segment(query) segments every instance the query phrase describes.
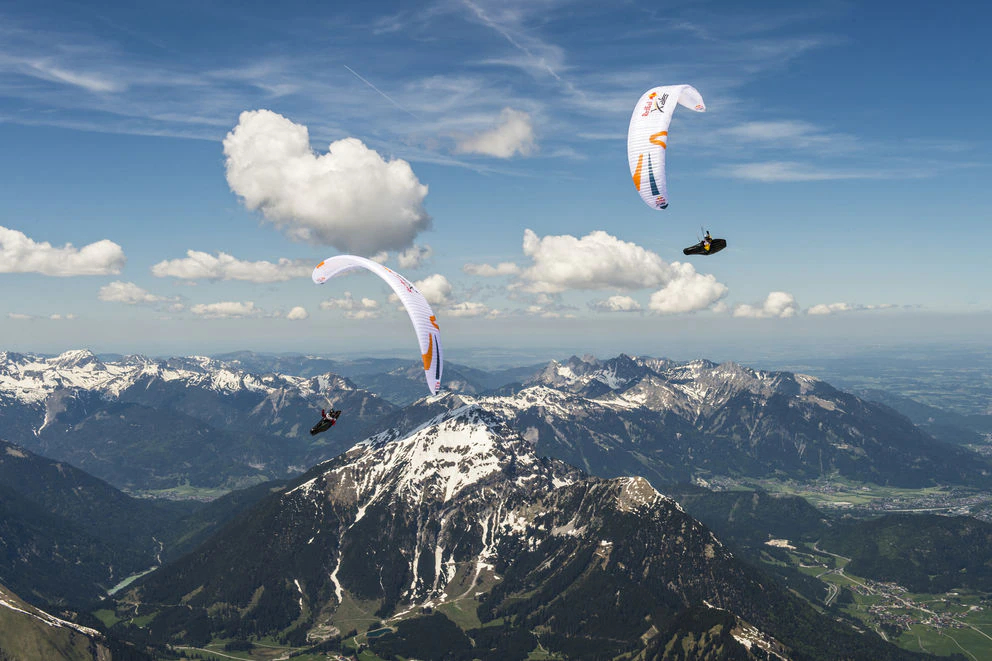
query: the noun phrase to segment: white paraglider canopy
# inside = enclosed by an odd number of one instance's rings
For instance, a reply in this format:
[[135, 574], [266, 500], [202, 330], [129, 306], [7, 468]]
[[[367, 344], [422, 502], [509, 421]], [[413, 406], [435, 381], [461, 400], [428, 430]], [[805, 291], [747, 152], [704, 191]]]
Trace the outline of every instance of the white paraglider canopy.
[[410, 317], [418, 338], [428, 389], [435, 395], [440, 387], [443, 366], [442, 359], [439, 327], [435, 316], [428, 302], [412, 283], [400, 274], [374, 261], [354, 255], [339, 255], [325, 260], [316, 266], [312, 274], [313, 281], [318, 284], [323, 284], [328, 280], [338, 275], [358, 269], [365, 269], [374, 273], [387, 282], [398, 297]]
[[694, 87], [687, 85], [653, 87], [642, 95], [633, 111], [628, 132], [628, 159], [633, 182], [644, 202], [653, 209], [665, 209], [668, 205], [666, 166], [666, 154], [668, 139], [668, 130], [677, 105], [682, 105], [698, 112], [705, 112], [705, 105], [700, 94]]

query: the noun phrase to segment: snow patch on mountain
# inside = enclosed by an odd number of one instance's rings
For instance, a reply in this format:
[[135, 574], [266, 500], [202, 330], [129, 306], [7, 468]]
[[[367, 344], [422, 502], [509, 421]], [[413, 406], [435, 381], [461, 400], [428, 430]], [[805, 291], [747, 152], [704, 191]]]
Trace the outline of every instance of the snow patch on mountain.
[[[525, 538], [537, 513], [528, 508], [524, 494], [546, 494], [574, 483], [579, 474], [565, 465], [539, 460], [530, 444], [513, 431], [486, 400], [450, 395], [431, 398], [457, 407], [435, 416], [406, 434], [390, 429], [360, 443], [339, 458], [327, 462], [319, 474], [288, 491], [283, 498], [299, 499], [319, 513], [329, 501], [334, 512], [353, 508], [342, 522], [341, 539], [345, 539], [367, 512], [380, 506], [376, 511], [405, 511], [404, 520], [414, 521], [416, 543], [407, 552], [410, 582], [404, 597], [411, 603], [436, 605], [459, 595], [449, 593], [449, 587], [460, 594], [472, 594], [484, 576], [492, 575], [499, 545], [507, 535]], [[328, 576], [340, 603], [344, 593], [339, 556]], [[471, 559], [463, 559], [466, 538], [478, 539]], [[467, 507], [473, 512], [468, 530], [463, 519], [454, 514]], [[577, 526], [569, 534], [581, 534], [582, 526]], [[432, 568], [425, 576], [424, 565]]]
[[46, 612], [24, 604], [24, 608], [20, 607], [14, 596], [5, 592], [3, 588], [0, 588], [0, 606], [7, 608], [13, 611], [21, 613], [37, 620], [47, 626], [55, 628], [63, 628], [72, 629], [90, 637], [98, 638], [102, 638], [102, 634], [94, 629], [79, 625], [56, 617]]

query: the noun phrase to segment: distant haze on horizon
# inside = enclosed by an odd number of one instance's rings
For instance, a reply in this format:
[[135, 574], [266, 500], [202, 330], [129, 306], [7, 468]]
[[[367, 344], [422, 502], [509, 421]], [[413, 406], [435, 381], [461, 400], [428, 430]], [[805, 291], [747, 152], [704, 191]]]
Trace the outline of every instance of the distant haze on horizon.
[[[825, 326], [823, 320], [791, 319], [789, 329], [778, 326], [772, 334], [766, 322], [733, 320], [737, 333], [713, 331], [708, 325], [683, 324], [662, 329], [650, 340], [643, 339], [643, 328], [615, 327], [609, 320], [601, 320], [597, 327], [603, 334], [583, 344], [561, 334], [558, 325], [550, 323], [525, 337], [513, 336], [519, 342], [500, 344], [507, 320], [490, 320], [482, 326], [491, 326], [490, 332], [451, 332], [446, 336], [445, 361], [487, 368], [509, 367], [590, 354], [602, 359], [624, 354], [661, 357], [687, 361], [702, 358], [718, 362], [731, 361], [743, 363], [770, 362], [904, 352], [921, 355], [961, 354], [992, 355], [992, 339], [982, 332], [989, 320], [978, 315], [946, 316], [920, 313], [903, 316], [853, 326], [835, 319]], [[114, 337], [112, 333], [98, 343], [83, 343], [63, 334], [0, 346], [0, 351], [54, 355], [76, 349], [88, 349], [97, 354], [137, 354], [158, 357], [223, 354], [246, 351], [264, 354], [309, 355], [341, 360], [368, 358], [394, 358], [416, 362], [419, 358], [415, 339], [402, 324], [370, 337], [334, 338], [332, 334], [303, 335], [288, 342], [230, 334], [212, 341], [195, 343], [154, 341], [150, 338]], [[657, 319], [641, 318], [640, 327], [657, 323]], [[943, 327], [953, 321], [953, 335]]]

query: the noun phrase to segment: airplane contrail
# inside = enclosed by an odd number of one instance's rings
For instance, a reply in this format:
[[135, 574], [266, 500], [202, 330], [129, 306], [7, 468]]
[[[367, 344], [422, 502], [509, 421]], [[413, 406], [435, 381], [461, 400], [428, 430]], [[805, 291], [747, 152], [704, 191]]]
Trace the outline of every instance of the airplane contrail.
[[348, 71], [371, 88], [390, 102], [397, 108], [405, 112], [419, 121], [423, 121], [419, 117], [398, 103], [388, 95], [382, 91], [347, 65], [343, 65]]

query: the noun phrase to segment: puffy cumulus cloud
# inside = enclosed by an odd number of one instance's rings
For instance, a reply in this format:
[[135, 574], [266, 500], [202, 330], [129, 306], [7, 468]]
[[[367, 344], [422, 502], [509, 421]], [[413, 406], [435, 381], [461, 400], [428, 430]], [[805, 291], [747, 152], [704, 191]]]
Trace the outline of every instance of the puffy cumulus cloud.
[[420, 267], [426, 263], [432, 256], [432, 247], [428, 245], [421, 246], [415, 245], [404, 251], [399, 253], [397, 258], [399, 267], [403, 269], [415, 269]]
[[670, 280], [662, 289], [652, 294], [648, 306], [652, 311], [667, 314], [690, 312], [703, 310], [711, 307], [727, 294], [728, 288], [712, 275], [698, 273], [692, 264], [675, 262], [671, 266]]
[[369, 257], [370, 260], [379, 264], [384, 264], [389, 260], [389, 254], [385, 251], [381, 251]]
[[798, 312], [798, 306], [793, 295], [785, 292], [770, 292], [763, 303], [755, 305], [741, 304], [734, 307], [733, 317], [764, 318], [787, 318], [796, 316]]
[[855, 311], [859, 311], [889, 309], [897, 307], [893, 304], [863, 305], [838, 302], [829, 304], [818, 304], [811, 307], [805, 312], [809, 315], [816, 315], [820, 316]]
[[494, 266], [487, 264], [479, 264], [469, 263], [464, 265], [462, 269], [466, 274], [483, 277], [492, 277], [516, 275], [520, 273], [520, 268], [517, 264], [510, 262], [502, 262]]
[[[453, 287], [449, 280], [442, 274], [433, 274], [425, 278], [412, 282], [435, 311], [443, 310], [445, 316], [457, 317], [496, 316], [498, 312], [481, 303], [470, 301], [455, 302], [452, 297]], [[391, 293], [389, 297], [390, 302], [399, 303], [399, 297]]]
[[193, 305], [189, 310], [194, 314], [206, 318], [239, 318], [259, 315], [263, 312], [251, 301], [246, 302], [227, 301], [214, 303]]
[[558, 293], [572, 289], [639, 289], [667, 284], [672, 268], [657, 255], [633, 243], [622, 241], [599, 229], [581, 238], [568, 235], [538, 237], [531, 229], [524, 232], [523, 253], [532, 259], [533, 265], [522, 272], [523, 289], [533, 293]]
[[410, 246], [418, 233], [429, 227], [431, 220], [422, 205], [429, 189], [418, 180], [409, 164], [401, 159], [386, 160], [354, 137], [332, 142], [326, 153], [317, 154], [311, 149], [308, 129], [270, 110], [243, 111], [236, 126], [223, 141], [228, 185], [250, 210], [258, 210], [289, 237], [299, 241], [324, 243], [343, 251], [366, 255], [385, 250], [401, 250]]
[[605, 300], [592, 302], [588, 305], [594, 310], [606, 312], [625, 312], [638, 311], [642, 309], [640, 303], [631, 297], [622, 295], [614, 295]]
[[850, 304], [841, 302], [836, 303], [826, 304], [818, 304], [811, 307], [807, 310], [807, 314], [812, 315], [828, 315], [852, 310], [853, 308]]
[[301, 306], [297, 306], [292, 308], [286, 316], [287, 320], [304, 320], [308, 318], [309, 314], [305, 308]]
[[221, 251], [215, 256], [200, 251], [188, 250], [186, 258], [162, 261], [152, 266], [151, 271], [156, 277], [171, 277], [187, 280], [207, 279], [214, 280], [238, 280], [259, 283], [281, 282], [300, 277], [308, 277], [314, 265], [299, 260], [279, 259], [277, 264], [267, 261], [250, 261], [240, 260]]
[[421, 280], [415, 281], [414, 284], [428, 302], [433, 306], [445, 306], [451, 303], [452, 286], [446, 277], [440, 274], [433, 274]]
[[476, 317], [483, 316], [494, 317], [500, 314], [498, 310], [492, 309], [482, 303], [471, 301], [466, 301], [457, 303], [451, 305], [445, 309], [445, 316], [456, 317]]
[[493, 128], [474, 135], [465, 137], [457, 142], [456, 152], [480, 154], [506, 159], [510, 158], [516, 154], [527, 155], [535, 150], [535, 137], [531, 118], [528, 113], [510, 108], [504, 108]]
[[331, 299], [321, 302], [320, 307], [325, 310], [340, 310], [344, 311], [346, 317], [353, 319], [362, 319], [379, 317], [380, 311], [380, 305], [376, 300], [368, 298], [355, 299], [350, 291], [345, 291], [343, 298]]
[[0, 273], [37, 273], [52, 276], [113, 275], [120, 273], [126, 261], [123, 249], [118, 244], [106, 239], [89, 244], [77, 249], [69, 242], [62, 247], [55, 247], [47, 242], [36, 242], [23, 233], [19, 231], [0, 226]]
[[100, 301], [121, 303], [129, 305], [146, 304], [153, 304], [176, 299], [170, 299], [152, 294], [146, 290], [131, 282], [115, 281], [102, 287], [97, 294]]

